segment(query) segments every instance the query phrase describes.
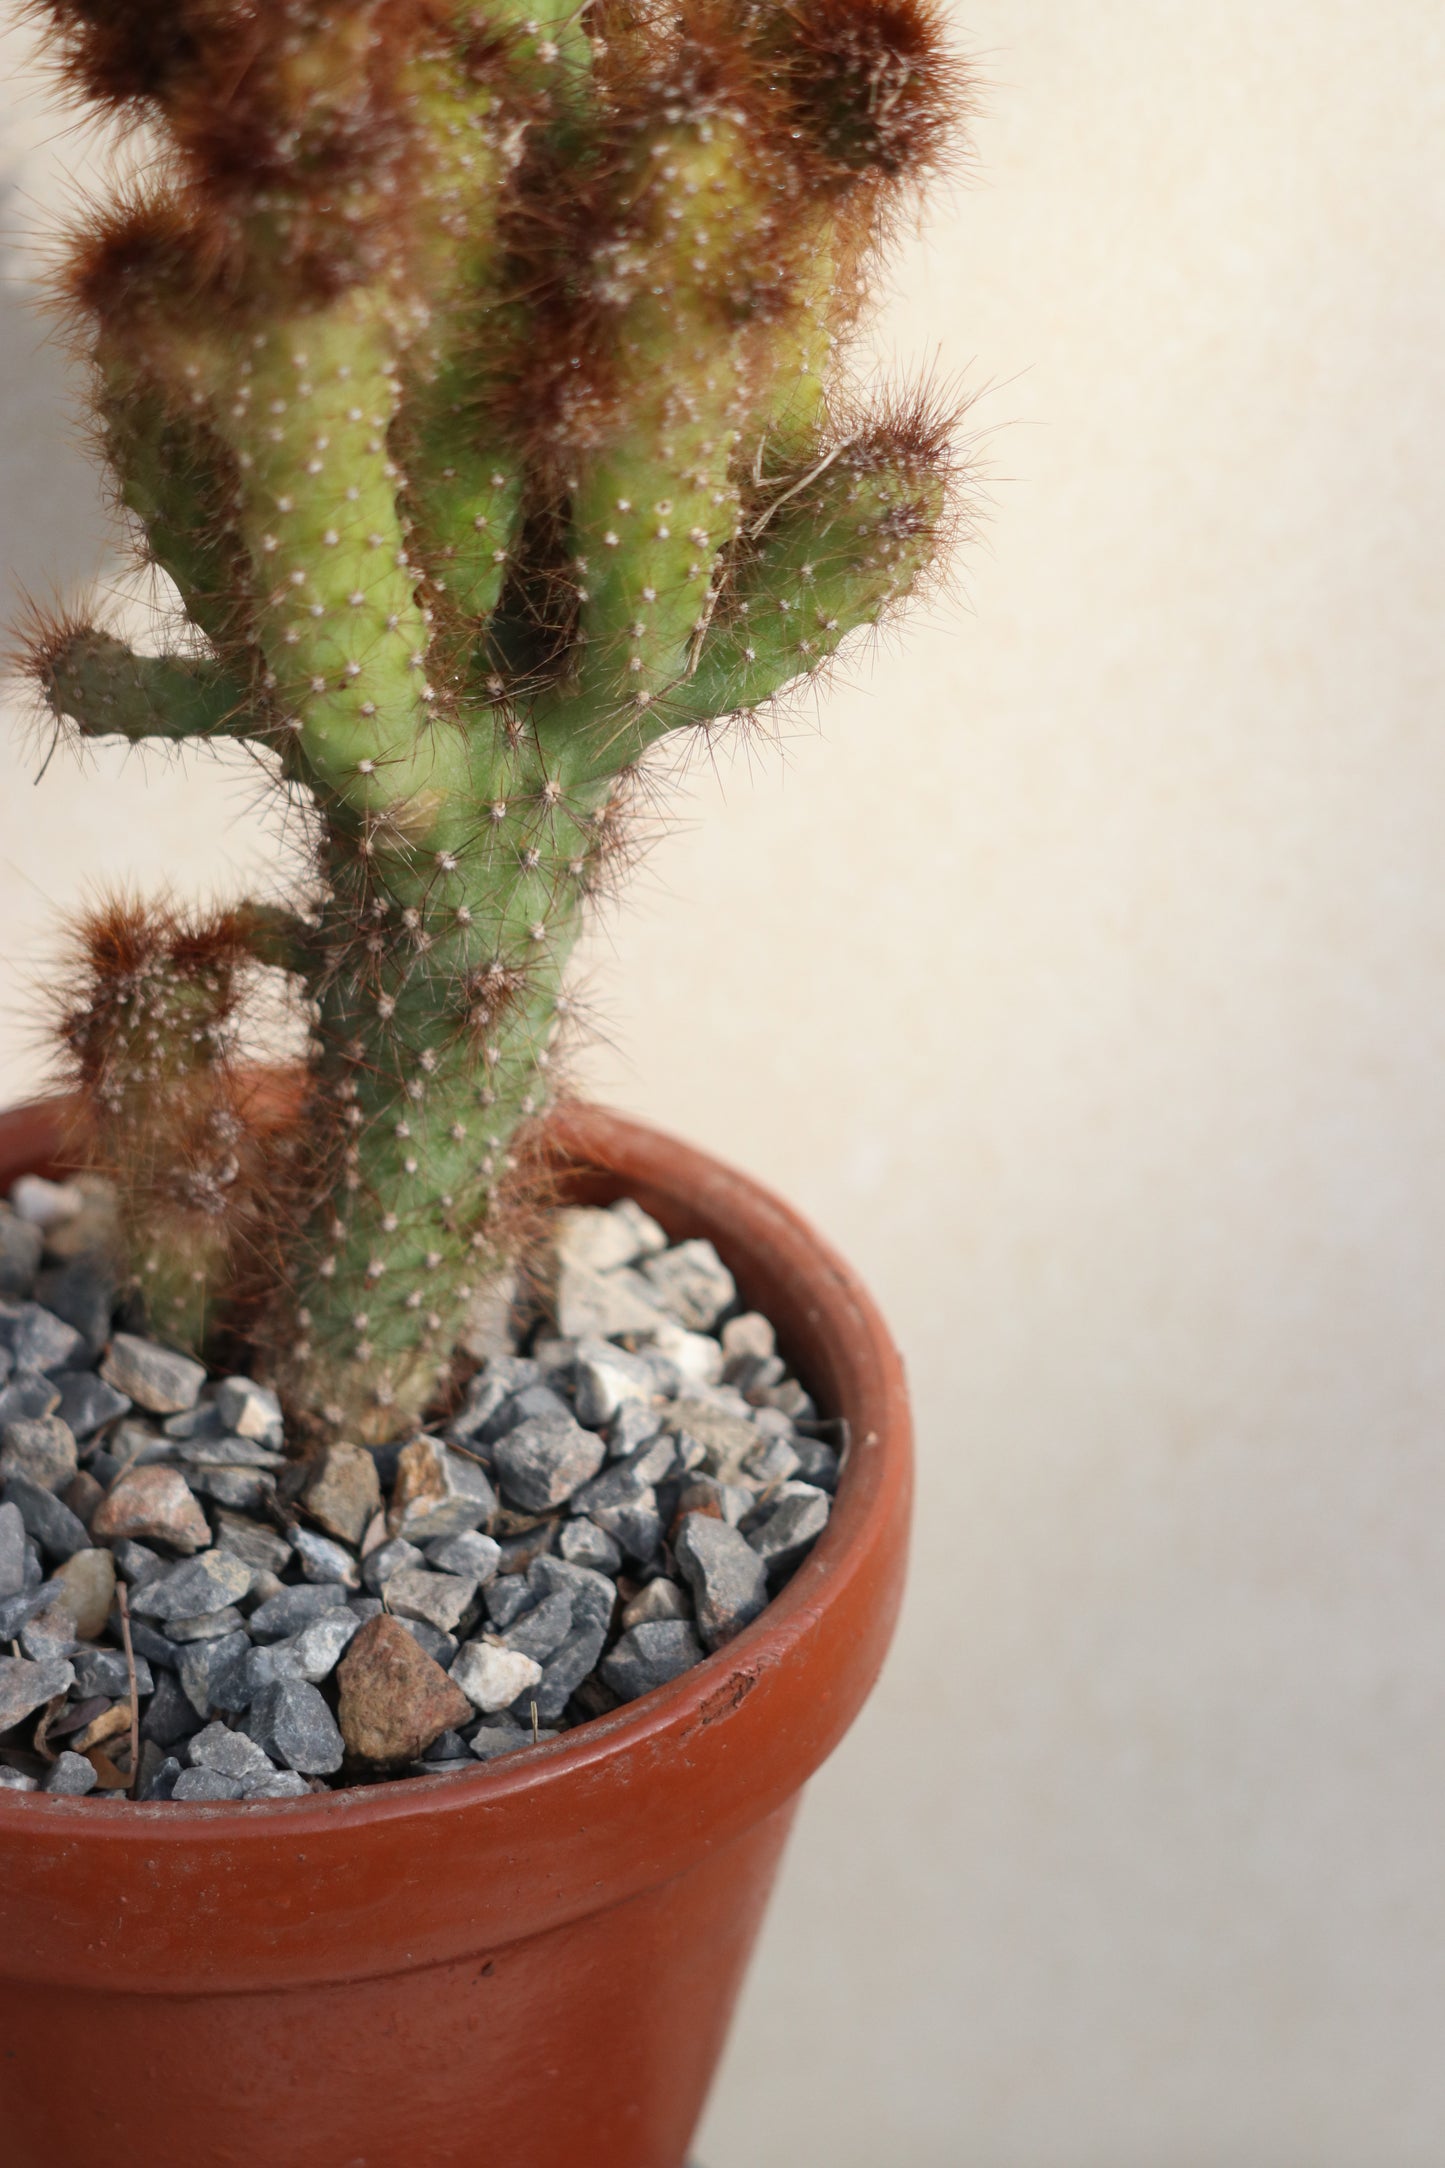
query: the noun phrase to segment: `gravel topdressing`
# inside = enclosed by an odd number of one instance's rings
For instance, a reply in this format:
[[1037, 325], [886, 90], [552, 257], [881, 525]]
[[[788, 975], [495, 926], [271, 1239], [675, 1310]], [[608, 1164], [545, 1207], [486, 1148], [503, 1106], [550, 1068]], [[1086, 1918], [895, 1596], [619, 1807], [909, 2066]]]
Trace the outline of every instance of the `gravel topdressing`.
[[209, 1379], [203, 1366], [151, 1340], [117, 1301], [104, 1190], [25, 1176], [0, 1206], [0, 1648], [0, 1789], [153, 1800], [272, 1800], [340, 1786], [464, 1770], [520, 1752], [662, 1686], [727, 1642], [764, 1609], [826, 1527], [840, 1459], [805, 1390], [788, 1375], [767, 1319], [740, 1310], [731, 1276], [708, 1241], [673, 1243], [635, 1202], [564, 1212], [557, 1223], [550, 1310], [483, 1363], [445, 1424], [381, 1450], [335, 1441], [304, 1463], [292, 1458], [275, 1396], [246, 1377]]

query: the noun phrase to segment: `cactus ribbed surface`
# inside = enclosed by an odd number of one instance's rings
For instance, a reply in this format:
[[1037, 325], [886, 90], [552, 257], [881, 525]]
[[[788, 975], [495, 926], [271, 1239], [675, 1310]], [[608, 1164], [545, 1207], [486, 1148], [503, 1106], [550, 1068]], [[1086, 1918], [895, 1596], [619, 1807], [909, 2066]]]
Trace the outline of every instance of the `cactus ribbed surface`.
[[[589, 902], [616, 870], [639, 766], [662, 737], [766, 705], [907, 597], [937, 559], [955, 509], [947, 417], [895, 396], [869, 415], [848, 395], [839, 355], [899, 198], [940, 162], [967, 86], [923, 0], [796, 0], [780, 5], [401, 0], [32, 0], [74, 89], [155, 132], [160, 158], [75, 238], [66, 281], [118, 490], [145, 556], [173, 582], [190, 629], [168, 654], [142, 656], [82, 618], [35, 626], [28, 659], [52, 712], [85, 737], [248, 740], [313, 823], [316, 881], [292, 911], [244, 905], [212, 919], [125, 903], [92, 917], [63, 1034], [92, 1113], [89, 1150], [116, 1179], [155, 1329], [195, 1347], [227, 1316], [243, 1324], [300, 1420], [376, 1441], [409, 1429], [445, 1384], [467, 1316], [519, 1237], [534, 1124], [550, 1098], [566, 961]], [[306, 1093], [295, 1117], [263, 1134], [245, 1096], [245, 997], [265, 969], [282, 971], [310, 1030]]]

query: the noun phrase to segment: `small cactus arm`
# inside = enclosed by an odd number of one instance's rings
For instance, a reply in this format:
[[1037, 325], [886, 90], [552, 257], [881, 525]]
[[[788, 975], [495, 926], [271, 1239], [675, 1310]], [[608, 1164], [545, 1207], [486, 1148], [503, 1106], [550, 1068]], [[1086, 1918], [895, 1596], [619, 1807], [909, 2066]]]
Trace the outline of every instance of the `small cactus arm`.
[[[61, 1034], [90, 1112], [92, 1156], [120, 1181], [127, 1230], [157, 1328], [195, 1347], [244, 1289], [248, 1329], [298, 1418], [377, 1441], [412, 1427], [446, 1382], [467, 1316], [516, 1243], [535, 1122], [551, 1094], [568, 950], [625, 837], [629, 786], [659, 738], [771, 703], [912, 593], [941, 554], [959, 505], [948, 418], [896, 400], [860, 417], [844, 393], [840, 352], [897, 207], [944, 159], [969, 93], [930, 0], [792, 0], [783, 5], [550, 0], [31, 0], [72, 90], [154, 131], [164, 150], [146, 185], [99, 210], [72, 246], [65, 291], [92, 366], [103, 443], [142, 552], [172, 581], [191, 628], [182, 651], [143, 656], [81, 619], [32, 626], [27, 659], [51, 713], [81, 737], [248, 740], [314, 824], [315, 888], [295, 914], [255, 905], [204, 921], [123, 904], [91, 919]], [[284, 1137], [262, 1137], [238, 1087], [244, 998], [262, 965], [285, 970], [310, 1028], [304, 1098]]]

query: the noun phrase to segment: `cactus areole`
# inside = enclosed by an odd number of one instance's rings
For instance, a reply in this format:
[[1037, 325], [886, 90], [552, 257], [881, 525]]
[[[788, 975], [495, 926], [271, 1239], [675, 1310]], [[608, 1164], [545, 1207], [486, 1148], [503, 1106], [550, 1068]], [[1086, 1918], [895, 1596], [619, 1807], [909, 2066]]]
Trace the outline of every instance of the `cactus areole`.
[[[793, 693], [926, 581], [960, 516], [952, 416], [925, 396], [860, 397], [845, 360], [882, 244], [949, 152], [969, 88], [930, 0], [592, 0], [30, 0], [71, 90], [147, 135], [138, 173], [72, 237], [62, 282], [119, 499], [137, 548], [170, 585], [161, 652], [138, 653], [82, 614], [33, 623], [25, 661], [58, 725], [84, 738], [244, 740], [305, 821], [313, 867], [295, 895], [204, 913], [116, 900], [81, 925], [59, 1034], [86, 1116], [79, 1152], [113, 1180], [153, 1331], [198, 1350], [221, 1328], [243, 1331], [300, 1428], [378, 1443], [405, 1432], [446, 1393], [470, 1321], [535, 1223], [538, 1121], [555, 1095], [566, 1034], [565, 964], [591, 901], [613, 888], [655, 751]], [[283, 986], [307, 1033], [304, 1091], [282, 1120], [246, 1092], [258, 1024]]]

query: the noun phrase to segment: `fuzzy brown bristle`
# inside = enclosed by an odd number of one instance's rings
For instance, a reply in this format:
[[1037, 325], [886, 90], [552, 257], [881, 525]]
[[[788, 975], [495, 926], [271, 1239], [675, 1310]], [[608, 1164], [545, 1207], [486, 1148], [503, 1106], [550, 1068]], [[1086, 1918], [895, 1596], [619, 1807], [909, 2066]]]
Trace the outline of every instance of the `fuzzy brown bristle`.
[[818, 162], [837, 185], [868, 172], [890, 182], [925, 176], [941, 164], [970, 105], [970, 80], [961, 60], [948, 48], [942, 11], [935, 0], [795, 0], [791, 6], [754, 10], [759, 50], [776, 61], [793, 116]]
[[71, 232], [56, 292], [60, 305], [78, 325], [101, 322], [115, 335], [138, 328], [160, 307], [180, 321], [203, 317], [206, 308], [220, 305], [236, 269], [234, 228], [216, 209], [190, 191], [164, 184], [137, 188], [100, 207]]
[[138, 114], [163, 96], [170, 82], [194, 60], [194, 44], [184, 10], [160, 4], [160, 0], [30, 0], [29, 13], [46, 26], [54, 42], [51, 49], [56, 69], [77, 94], [113, 110]]

